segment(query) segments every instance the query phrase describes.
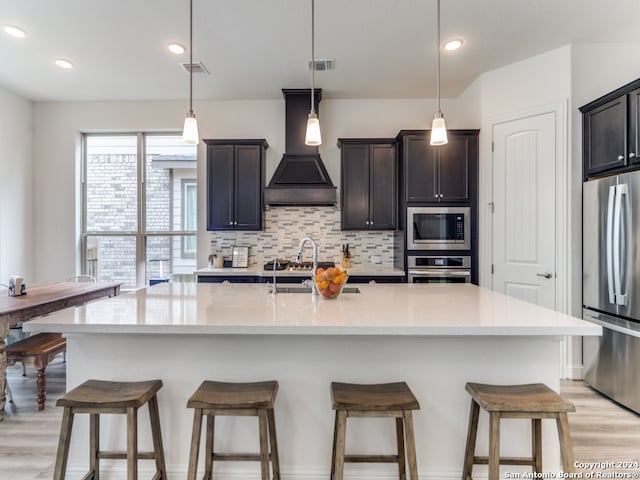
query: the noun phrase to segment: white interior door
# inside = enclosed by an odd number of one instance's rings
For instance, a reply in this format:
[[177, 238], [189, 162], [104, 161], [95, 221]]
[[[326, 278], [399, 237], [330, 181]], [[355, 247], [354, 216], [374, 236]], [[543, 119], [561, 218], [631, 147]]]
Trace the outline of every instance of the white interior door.
[[493, 249], [492, 284], [494, 290], [555, 310], [556, 258], [555, 246], [556, 232], [556, 134], [556, 115], [552, 112], [525, 117], [493, 125], [492, 133], [493, 149]]

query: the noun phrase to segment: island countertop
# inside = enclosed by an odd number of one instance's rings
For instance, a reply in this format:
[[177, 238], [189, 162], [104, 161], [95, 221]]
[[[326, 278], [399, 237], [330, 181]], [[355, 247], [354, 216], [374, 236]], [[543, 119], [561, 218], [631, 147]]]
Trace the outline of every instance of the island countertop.
[[62, 311], [52, 315], [34, 320], [25, 325], [26, 331], [59, 332], [66, 334], [100, 333], [275, 335], [380, 335], [405, 336], [522, 336], [601, 335], [601, 326], [469, 284], [424, 285], [420, 284], [393, 284], [357, 285], [362, 293], [344, 293], [337, 299], [329, 300], [303, 293], [281, 293], [271, 296], [269, 284], [222, 284], [164, 283], [113, 298]]

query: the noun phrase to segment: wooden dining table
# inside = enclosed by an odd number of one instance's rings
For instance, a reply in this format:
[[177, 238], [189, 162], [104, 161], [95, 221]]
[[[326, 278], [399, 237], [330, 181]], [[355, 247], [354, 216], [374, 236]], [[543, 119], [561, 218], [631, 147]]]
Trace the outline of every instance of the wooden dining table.
[[119, 294], [121, 283], [117, 282], [53, 282], [28, 285], [26, 295], [16, 296], [0, 295], [0, 421], [2, 421], [6, 399], [5, 394], [6, 370], [6, 338], [10, 328], [22, 322], [28, 321], [34, 318], [67, 308], [72, 307], [105, 297], [111, 297]]

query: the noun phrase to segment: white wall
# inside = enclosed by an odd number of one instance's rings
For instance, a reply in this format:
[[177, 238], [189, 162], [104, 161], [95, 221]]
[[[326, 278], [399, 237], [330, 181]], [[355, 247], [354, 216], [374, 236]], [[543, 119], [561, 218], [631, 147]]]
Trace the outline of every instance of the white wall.
[[[44, 102], [35, 104], [35, 117], [36, 133], [34, 145], [36, 171], [35, 175], [36, 275], [38, 281], [57, 280], [75, 273], [78, 248], [79, 227], [76, 222], [78, 205], [79, 152], [78, 145], [80, 132], [153, 130], [160, 131], [180, 131], [186, 110], [185, 102], [70, 102], [56, 103]], [[336, 144], [338, 137], [393, 137], [403, 128], [428, 128], [435, 108], [434, 100], [416, 99], [394, 100], [324, 100], [319, 104], [323, 133], [323, 145], [320, 151], [334, 184], [339, 185], [339, 151]], [[198, 101], [194, 104], [201, 138], [265, 138], [268, 143], [266, 173], [268, 182], [284, 152], [284, 119], [285, 105], [283, 99], [259, 101]], [[198, 152], [198, 197], [199, 219], [198, 244], [198, 265], [205, 266], [210, 247], [210, 237], [205, 228], [205, 144], [201, 142]], [[470, 100], [462, 95], [461, 99], [444, 99], [442, 107], [451, 128], [478, 128], [480, 123], [478, 102], [470, 109], [460, 102]]]
[[[491, 125], [499, 118], [542, 108], [562, 109], [571, 104], [572, 93], [571, 74], [571, 46], [565, 46], [483, 74], [476, 82], [480, 84], [482, 122], [480, 164], [480, 194], [479, 203], [481, 238], [479, 262], [481, 284], [490, 285], [491, 239], [490, 235], [491, 215], [487, 203], [491, 201]], [[580, 234], [581, 225], [573, 222], [574, 217], [580, 217], [579, 205], [576, 211], [576, 203], [581, 196], [580, 184], [575, 182], [571, 176], [576, 174], [571, 169], [570, 139], [561, 135], [558, 139], [561, 153], [559, 161], [564, 162], [563, 168], [568, 178], [560, 179], [562, 186], [549, 185], [549, 194], [555, 196], [560, 219], [567, 218], [572, 228], [565, 232], [558, 231], [560, 245], [556, 252], [556, 262], [563, 262], [563, 244], [571, 251], [576, 244], [576, 235]], [[558, 288], [562, 293], [556, 308], [579, 315], [581, 311], [572, 309], [572, 298], [581, 297], [581, 283], [575, 281], [575, 272], [581, 269], [579, 258], [570, 257], [567, 262], [567, 275], [559, 271]], [[566, 343], [566, 372], [572, 379], [581, 377], [582, 352], [579, 338]], [[564, 119], [561, 114], [559, 120], [563, 132], [570, 132], [571, 115]], [[567, 205], [563, 210], [561, 196], [557, 192], [567, 192]]]
[[[565, 46], [482, 74], [476, 81], [480, 92], [481, 114], [483, 129], [481, 133], [479, 194], [480, 232], [480, 276], [482, 284], [490, 284], [491, 241], [490, 236], [491, 215], [487, 204], [492, 201], [491, 186], [491, 125], [498, 119], [505, 116], [517, 114], [538, 108], [559, 105], [571, 98], [571, 46]], [[550, 194], [556, 193], [550, 185]], [[569, 196], [580, 194], [570, 191]]]
[[34, 282], [33, 241], [34, 233], [33, 214], [34, 205], [33, 198], [33, 157], [32, 153], [33, 133], [33, 103], [0, 87], [0, 283], [7, 283], [10, 275], [22, 275], [27, 285]]
[[571, 49], [569, 45], [482, 74], [480, 78], [481, 84], [481, 104], [483, 121], [501, 115], [510, 114], [564, 100], [571, 96], [571, 86], [570, 67]]

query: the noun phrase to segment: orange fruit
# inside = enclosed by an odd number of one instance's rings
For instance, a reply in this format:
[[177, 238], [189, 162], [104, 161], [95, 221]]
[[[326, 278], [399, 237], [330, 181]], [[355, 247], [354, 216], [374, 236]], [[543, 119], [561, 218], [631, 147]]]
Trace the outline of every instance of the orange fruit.
[[320, 290], [324, 290], [328, 288], [329, 284], [329, 282], [325, 280], [320, 282], [319, 287]]
[[324, 268], [320, 267], [319, 267], [316, 272], [316, 274], [320, 274], [324, 272], [325, 270]]

